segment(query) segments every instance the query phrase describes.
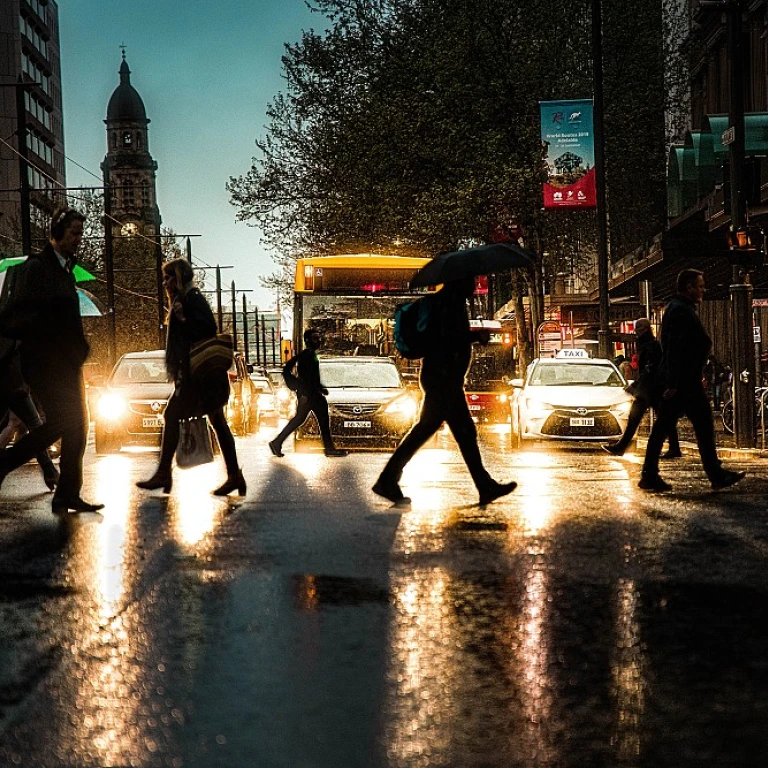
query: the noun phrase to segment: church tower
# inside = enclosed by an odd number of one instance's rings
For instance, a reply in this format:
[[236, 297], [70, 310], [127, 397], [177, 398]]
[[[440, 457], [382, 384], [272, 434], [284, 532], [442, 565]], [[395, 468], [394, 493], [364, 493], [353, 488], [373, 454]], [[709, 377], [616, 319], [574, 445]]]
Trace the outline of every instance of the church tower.
[[120, 82], [109, 100], [106, 119], [107, 139], [107, 154], [101, 166], [105, 180], [105, 186], [112, 186], [111, 215], [122, 223], [114, 226], [114, 235], [129, 236], [140, 233], [153, 238], [159, 234], [161, 221], [156, 195], [156, 178], [157, 164], [149, 153], [148, 120], [142, 98], [130, 82], [130, 70], [123, 51], [122, 60], [119, 71]]

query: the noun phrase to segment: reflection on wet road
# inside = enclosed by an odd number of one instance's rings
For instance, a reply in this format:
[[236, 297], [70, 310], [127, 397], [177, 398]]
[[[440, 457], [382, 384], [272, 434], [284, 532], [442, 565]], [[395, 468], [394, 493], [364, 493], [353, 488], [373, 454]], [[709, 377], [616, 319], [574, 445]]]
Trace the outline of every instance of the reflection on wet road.
[[487, 432], [481, 445], [493, 476], [519, 481], [516, 493], [481, 509], [460, 457], [448, 438], [421, 452], [405, 471], [402, 488], [414, 499], [410, 508], [390, 507], [368, 492], [387, 454], [359, 454], [333, 461], [314, 453], [270, 457], [263, 434], [239, 443], [250, 496], [229, 502], [209, 495], [224, 475], [220, 463], [176, 473], [172, 495], [140, 493], [133, 484], [155, 464], [153, 454], [89, 455], [85, 495], [108, 502], [104, 515], [57, 520], [48, 512], [49, 495], [28, 495], [38, 468], [25, 466], [2, 487], [0, 517], [0, 765], [45, 766], [527, 766], [747, 766], [764, 751], [768, 689], [764, 636], [768, 548], [767, 473], [754, 461], [748, 480], [730, 492], [711, 493], [695, 460], [687, 458], [663, 468], [675, 492], [656, 497], [637, 490], [638, 457], [619, 460], [584, 449], [510, 451], [503, 432]]

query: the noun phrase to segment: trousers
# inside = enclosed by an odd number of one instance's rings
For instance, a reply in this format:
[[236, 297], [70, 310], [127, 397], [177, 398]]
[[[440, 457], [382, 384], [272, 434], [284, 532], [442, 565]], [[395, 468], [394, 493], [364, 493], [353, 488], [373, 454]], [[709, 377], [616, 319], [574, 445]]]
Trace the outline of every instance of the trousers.
[[[636, 433], [646, 412], [652, 407], [650, 402], [644, 398], [640, 397], [636, 397], [633, 401], [630, 411], [628, 415], [627, 425], [622, 436], [614, 447], [621, 450], [626, 450]], [[669, 448], [670, 453], [680, 453], [680, 446], [676, 426], [675, 426], [667, 437]], [[658, 419], [658, 408], [654, 410]]]
[[297, 400], [297, 407], [294, 416], [287, 422], [285, 426], [272, 442], [279, 448], [287, 437], [305, 422], [311, 412], [315, 414], [325, 451], [334, 450], [334, 443], [331, 433], [329, 411], [327, 400], [321, 392], [307, 394], [299, 394]]
[[447, 423], [455, 439], [475, 485], [480, 492], [489, 487], [494, 481], [483, 465], [477, 439], [477, 430], [468, 407], [463, 387], [438, 385], [425, 388], [423, 400], [418, 420], [397, 447], [382, 471], [380, 479], [386, 482], [399, 482], [404, 468], [415, 454], [440, 428], [443, 423]]

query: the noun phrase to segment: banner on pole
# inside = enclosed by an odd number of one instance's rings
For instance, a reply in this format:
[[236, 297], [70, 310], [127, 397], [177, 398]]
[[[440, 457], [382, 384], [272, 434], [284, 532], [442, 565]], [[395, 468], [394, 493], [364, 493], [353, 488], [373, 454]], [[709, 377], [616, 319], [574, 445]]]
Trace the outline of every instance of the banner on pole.
[[548, 175], [548, 179], [543, 186], [544, 208], [596, 208], [593, 120], [593, 105], [591, 99], [540, 102], [541, 135]]

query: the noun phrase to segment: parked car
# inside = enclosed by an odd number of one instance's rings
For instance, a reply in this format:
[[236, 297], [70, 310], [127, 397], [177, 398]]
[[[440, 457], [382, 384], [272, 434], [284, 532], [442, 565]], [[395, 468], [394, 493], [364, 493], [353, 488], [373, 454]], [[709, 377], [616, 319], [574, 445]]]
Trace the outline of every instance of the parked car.
[[[349, 448], [393, 448], [414, 424], [418, 412], [420, 391], [406, 386], [395, 364], [389, 357], [319, 357], [321, 381], [327, 389], [332, 434], [337, 445]], [[294, 434], [296, 450], [319, 443], [318, 425], [313, 415]]]
[[273, 426], [277, 426], [279, 418], [277, 403], [276, 393], [271, 381], [267, 376], [263, 376], [253, 373], [249, 376], [257, 391], [257, 424], [260, 429], [262, 424]]
[[165, 350], [126, 353], [118, 360], [100, 393], [94, 409], [95, 450], [97, 454], [115, 452], [128, 445], [159, 445], [163, 426], [163, 413], [174, 388], [165, 371]]
[[561, 350], [555, 358], [539, 358], [529, 365], [526, 378], [513, 380], [514, 393], [511, 403], [511, 439], [513, 447], [518, 447], [527, 440], [542, 439], [578, 441], [604, 441], [618, 438], [625, 429], [632, 398], [625, 390], [626, 382], [611, 360], [589, 358], [583, 350]]
[[226, 411], [226, 416], [233, 434], [243, 436], [256, 432], [258, 428], [258, 393], [250, 377], [251, 366], [246, 362], [243, 353], [236, 352], [229, 371], [230, 387], [230, 396]]

